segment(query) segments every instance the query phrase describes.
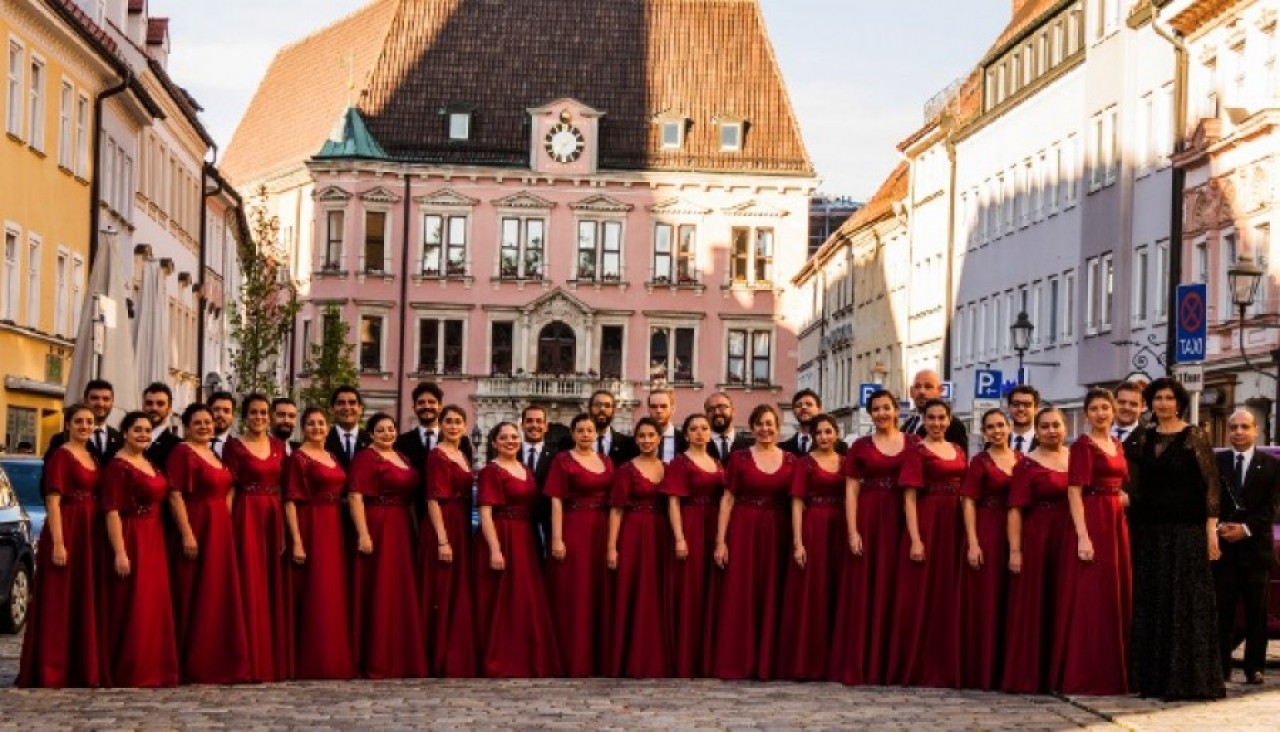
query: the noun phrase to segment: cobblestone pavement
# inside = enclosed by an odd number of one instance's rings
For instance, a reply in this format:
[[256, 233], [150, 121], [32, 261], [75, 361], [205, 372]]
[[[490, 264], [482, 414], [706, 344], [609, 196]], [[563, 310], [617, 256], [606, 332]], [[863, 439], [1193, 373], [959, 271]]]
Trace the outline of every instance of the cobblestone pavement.
[[302, 683], [236, 687], [190, 687], [160, 691], [13, 690], [20, 639], [5, 635], [0, 643], [0, 729], [326, 728], [335, 730], [432, 728], [437, 729], [789, 729], [928, 728], [933, 732], [956, 729], [995, 729], [1274, 730], [1280, 727], [1280, 643], [1272, 643], [1270, 685], [1258, 689], [1233, 682], [1226, 701], [1200, 704], [1166, 704], [1131, 698], [1085, 698], [1027, 697], [988, 693], [890, 688], [848, 688], [833, 684], [757, 683], [724, 683], [713, 681], [628, 681], [598, 680], [450, 681]]

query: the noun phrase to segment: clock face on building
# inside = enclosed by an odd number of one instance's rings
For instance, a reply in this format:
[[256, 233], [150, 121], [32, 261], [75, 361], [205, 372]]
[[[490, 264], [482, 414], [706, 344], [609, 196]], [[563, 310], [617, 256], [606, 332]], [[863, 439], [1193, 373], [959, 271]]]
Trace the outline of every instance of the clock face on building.
[[578, 159], [584, 149], [585, 141], [581, 131], [566, 122], [561, 122], [550, 128], [545, 138], [545, 148], [549, 156], [556, 161], [562, 163], [569, 163]]

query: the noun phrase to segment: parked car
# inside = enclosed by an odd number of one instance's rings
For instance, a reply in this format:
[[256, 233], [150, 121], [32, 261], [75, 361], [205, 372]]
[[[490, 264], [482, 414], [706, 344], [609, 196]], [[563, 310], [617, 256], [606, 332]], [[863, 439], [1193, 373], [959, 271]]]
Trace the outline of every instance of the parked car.
[[37, 456], [26, 456], [6, 455], [0, 458], [0, 468], [6, 473], [19, 501], [31, 519], [32, 535], [38, 542], [45, 521], [46, 509], [40, 486], [43, 470], [43, 459]]
[[4, 470], [0, 468], [0, 632], [13, 633], [20, 632], [25, 625], [32, 591], [32, 581], [35, 565], [35, 550], [31, 522]]
[[[1272, 565], [1270, 576], [1270, 588], [1268, 614], [1268, 623], [1269, 637], [1280, 640], [1280, 562]], [[1280, 552], [1280, 514], [1273, 519], [1272, 534], [1279, 554]], [[1280, 460], [1280, 446], [1257, 446], [1257, 450], [1268, 454]], [[1243, 611], [1238, 613], [1237, 623], [1240, 639], [1243, 639]], [[1217, 452], [1225, 451], [1229, 448], [1219, 448]]]

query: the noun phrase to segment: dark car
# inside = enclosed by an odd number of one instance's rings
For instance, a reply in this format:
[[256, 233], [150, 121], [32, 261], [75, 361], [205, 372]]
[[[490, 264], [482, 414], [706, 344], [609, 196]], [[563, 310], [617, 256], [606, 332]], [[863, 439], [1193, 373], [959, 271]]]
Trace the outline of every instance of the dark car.
[[32, 589], [32, 580], [35, 564], [35, 550], [31, 522], [5, 472], [0, 468], [0, 632], [17, 633], [25, 626]]
[[32, 535], [38, 541], [45, 521], [46, 509], [40, 486], [43, 470], [43, 459], [36, 456], [17, 456], [7, 455], [0, 458], [0, 466], [6, 474], [23, 507], [31, 520]]
[[[1268, 624], [1269, 636], [1274, 639], [1280, 638], [1280, 563], [1272, 565], [1270, 576], [1270, 586], [1268, 616]], [[1273, 519], [1272, 531], [1273, 539], [1277, 547], [1277, 551], [1280, 552], [1280, 514]], [[1257, 446], [1257, 451], [1264, 452], [1280, 460], [1280, 446]], [[1243, 638], [1243, 613], [1241, 612], [1237, 622], [1240, 630], [1241, 638]], [[1223, 452], [1228, 448], [1220, 448], [1216, 452]]]

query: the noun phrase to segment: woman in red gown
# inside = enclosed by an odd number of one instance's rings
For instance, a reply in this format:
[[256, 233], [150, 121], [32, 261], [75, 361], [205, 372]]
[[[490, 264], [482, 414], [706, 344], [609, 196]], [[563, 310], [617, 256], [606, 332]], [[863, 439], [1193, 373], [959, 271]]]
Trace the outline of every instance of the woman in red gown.
[[352, 646], [358, 674], [366, 679], [419, 678], [429, 675], [415, 555], [413, 502], [420, 485], [417, 472], [393, 446], [398, 435], [395, 420], [384, 412], [371, 415], [365, 426], [373, 438], [369, 449], [358, 451], [351, 464], [347, 482], [348, 498], [358, 546], [352, 573]]
[[231, 518], [232, 476], [210, 447], [214, 421], [208, 407], [198, 403], [190, 405], [182, 415], [186, 440], [174, 448], [166, 464], [170, 505], [176, 527], [177, 544], [171, 547], [170, 562], [182, 683], [226, 684], [250, 681], [251, 667]]
[[1068, 482], [1068, 501], [1072, 522], [1068, 537], [1075, 540], [1076, 558], [1070, 558], [1070, 544], [1064, 551], [1064, 597], [1061, 603], [1066, 624], [1062, 639], [1062, 666], [1057, 671], [1055, 689], [1069, 695], [1124, 695], [1128, 693], [1129, 628], [1132, 612], [1132, 584], [1129, 537], [1122, 489], [1128, 478], [1128, 467], [1122, 444], [1110, 434], [1115, 412], [1114, 397], [1108, 389], [1090, 389], [1083, 403], [1091, 431], [1075, 440], [1069, 451]]
[[34, 589], [16, 685], [23, 687], [98, 687], [108, 682], [103, 673], [104, 664], [99, 654], [101, 634], [97, 604], [97, 548], [101, 536], [98, 522], [99, 468], [86, 445], [95, 428], [94, 413], [86, 406], [78, 403], [66, 409], [67, 441], [47, 457], [41, 485], [48, 514], [38, 544]]
[[964, 565], [963, 511], [960, 490], [968, 463], [963, 447], [947, 441], [945, 435], [951, 420], [950, 406], [944, 401], [936, 399], [926, 402], [923, 413], [926, 436], [908, 455], [900, 480], [903, 492], [907, 534], [901, 547], [893, 612], [898, 628], [890, 655], [889, 682], [910, 686], [954, 688], [960, 684], [961, 646], [960, 630], [961, 578]]
[[799, 460], [791, 484], [793, 560], [788, 567], [778, 652], [781, 678], [797, 680], [819, 680], [827, 677], [832, 632], [836, 621], [836, 599], [841, 566], [848, 552], [848, 540], [844, 514], [845, 479], [840, 469], [841, 456], [834, 450], [839, 439], [838, 426], [832, 417], [822, 413], [809, 422], [815, 449]]
[[917, 438], [903, 434], [899, 428], [897, 397], [887, 390], [877, 390], [868, 398], [868, 406], [875, 429], [874, 434], [856, 440], [844, 457], [842, 468], [846, 481], [845, 513], [849, 536], [849, 553], [845, 558], [839, 585], [836, 617], [840, 619], [835, 628], [829, 667], [829, 679], [851, 685], [885, 683], [888, 666], [889, 643], [896, 629], [891, 610], [895, 577], [903, 533], [903, 504], [899, 490], [899, 476], [908, 453], [907, 449]]
[[440, 441], [428, 455], [424, 472], [428, 520], [422, 524], [418, 554], [422, 573], [421, 604], [424, 615], [424, 630], [428, 644], [428, 666], [432, 675], [447, 678], [469, 678], [475, 676], [477, 660], [472, 595], [472, 574], [470, 560], [470, 513], [467, 509], [474, 478], [470, 465], [461, 448], [467, 425], [466, 413], [457, 405], [448, 405], [439, 412]]
[[570, 428], [574, 446], [572, 450], [559, 452], [553, 460], [544, 489], [551, 502], [550, 560], [546, 564], [546, 587], [565, 674], [571, 677], [600, 676], [604, 671], [607, 618], [602, 599], [606, 597], [608, 573], [605, 565], [608, 495], [615, 477], [612, 461], [596, 452], [597, 430], [589, 414], [579, 414], [572, 420]]
[[659, 490], [664, 474], [664, 465], [656, 454], [660, 438], [656, 422], [646, 417], [635, 423], [634, 436], [639, 455], [620, 467], [611, 492], [606, 549], [606, 565], [613, 573], [608, 591], [610, 611], [606, 633], [605, 672], [612, 677], [661, 678], [670, 676], [672, 669], [672, 637], [668, 626], [669, 612], [664, 600], [664, 566], [671, 539], [670, 525], [665, 515], [667, 501]]
[[286, 460], [283, 477], [284, 511], [290, 542], [287, 578], [290, 637], [290, 656], [294, 679], [350, 679], [356, 674], [350, 640], [350, 605], [348, 548], [342, 507], [346, 473], [325, 446], [329, 425], [324, 409], [310, 406], [300, 417], [305, 442]]
[[796, 458], [777, 447], [780, 417], [775, 407], [766, 404], [752, 410], [749, 421], [756, 442], [753, 447], [732, 452], [727, 465], [728, 481], [719, 511], [714, 561], [719, 570], [714, 574], [708, 638], [712, 642], [707, 652], [709, 675], [722, 679], [775, 679], [777, 671], [776, 646], [785, 568], [790, 547], [789, 494]]
[[280, 681], [289, 677], [288, 654], [290, 632], [286, 624], [288, 613], [284, 583], [284, 522], [280, 488], [285, 452], [285, 443], [269, 434], [270, 399], [260, 394], [249, 394], [241, 404], [243, 431], [239, 437], [229, 439], [223, 450], [223, 459], [233, 478], [232, 526], [241, 583], [241, 590], [249, 649], [251, 680], [265, 682]]
[[986, 449], [976, 455], [970, 463], [961, 490], [964, 497], [964, 518], [967, 541], [967, 566], [962, 575], [961, 635], [962, 639], [961, 682], [962, 687], [989, 690], [999, 688], [1004, 648], [1008, 542], [1008, 495], [1017, 454], [1009, 447], [1009, 421], [1001, 410], [993, 409], [983, 413], [981, 423]]
[[496, 456], [480, 472], [477, 484], [477, 502], [480, 507], [481, 531], [475, 541], [474, 563], [476, 575], [475, 600], [482, 674], [492, 678], [560, 677], [562, 665], [538, 556], [532, 520], [538, 489], [532, 474], [518, 461], [522, 433], [511, 422], [501, 422], [491, 430], [488, 441]]
[[1036, 416], [1036, 448], [1021, 458], [1014, 469], [1008, 498], [1009, 584], [1006, 614], [1007, 626], [1002, 689], [1011, 693], [1038, 694], [1051, 692], [1051, 670], [1058, 667], [1055, 657], [1062, 612], [1062, 553], [1068, 539], [1070, 519], [1066, 498], [1067, 486], [1068, 450], [1065, 445], [1065, 417], [1056, 407], [1045, 407]]
[[101, 508], [105, 515], [108, 541], [103, 580], [103, 640], [101, 651], [107, 663], [113, 687], [173, 687], [179, 683], [179, 668], [165, 535], [160, 516], [168, 489], [167, 480], [144, 455], [152, 436], [152, 426], [145, 412], [131, 412], [120, 423], [124, 446], [103, 470]]
[[666, 467], [661, 491], [668, 496], [668, 517], [672, 527], [673, 539], [672, 553], [667, 564], [667, 589], [670, 618], [668, 622], [672, 632], [675, 676], [687, 678], [706, 675], [703, 653], [704, 626], [708, 610], [708, 588], [710, 584], [718, 510], [726, 479], [724, 468], [706, 449], [712, 435], [710, 422], [704, 414], [695, 413], [687, 417], [682, 427], [689, 447]]

